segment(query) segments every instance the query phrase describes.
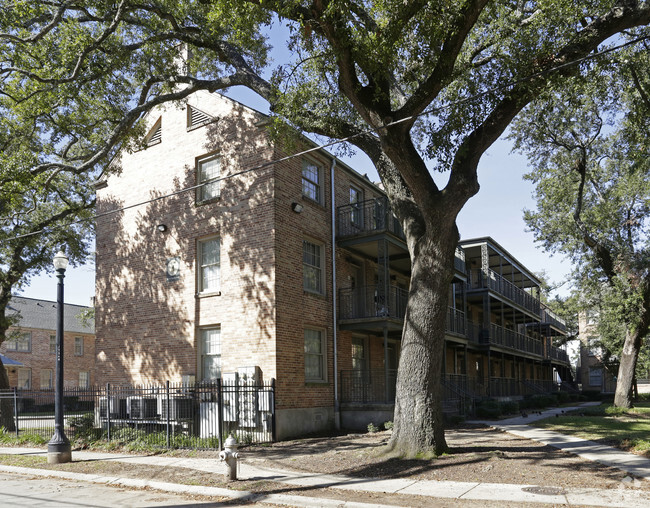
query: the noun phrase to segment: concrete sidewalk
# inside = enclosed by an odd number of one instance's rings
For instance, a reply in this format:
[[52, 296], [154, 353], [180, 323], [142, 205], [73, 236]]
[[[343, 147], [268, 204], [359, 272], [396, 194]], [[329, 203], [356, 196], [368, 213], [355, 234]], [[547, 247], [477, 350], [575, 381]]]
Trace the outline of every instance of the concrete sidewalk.
[[[527, 485], [397, 479], [377, 479], [303, 473], [262, 468], [247, 464], [245, 460], [240, 463], [239, 478], [243, 480], [267, 480], [303, 488], [328, 488], [354, 491], [423, 496], [432, 498], [498, 502], [540, 503], [569, 506], [650, 507], [650, 492], [623, 488], [617, 490], [605, 489], [567, 489]], [[168, 492], [224, 497], [256, 502], [293, 506], [356, 506], [360, 508], [379, 505], [360, 503], [353, 503], [315, 497], [274, 494], [263, 495], [220, 488], [182, 485], [150, 480], [122, 478], [29, 468], [0, 466], [0, 471], [46, 476], [128, 487], [152, 488]], [[225, 465], [214, 459], [180, 458], [160, 456], [146, 456], [80, 451], [73, 451], [73, 461], [118, 461], [127, 463], [168, 467], [179, 467], [225, 475]], [[45, 456], [46, 452], [40, 449], [22, 448], [0, 448], [0, 453]]]
[[605, 465], [620, 469], [636, 477], [650, 480], [650, 459], [623, 451], [619, 449], [569, 435], [533, 427], [527, 425], [535, 421], [587, 407], [601, 404], [598, 402], [582, 404], [578, 406], [561, 408], [555, 408], [538, 413], [533, 413], [513, 418], [496, 421], [478, 420], [468, 422], [468, 423], [483, 424], [525, 438], [535, 440], [592, 461], [598, 462]]

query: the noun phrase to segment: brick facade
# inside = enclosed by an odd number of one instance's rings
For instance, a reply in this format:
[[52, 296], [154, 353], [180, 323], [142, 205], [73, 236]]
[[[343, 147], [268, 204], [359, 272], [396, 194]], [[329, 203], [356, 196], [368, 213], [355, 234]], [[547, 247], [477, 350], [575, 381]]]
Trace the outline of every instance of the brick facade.
[[[10, 315], [12, 307], [20, 309], [21, 321], [9, 329], [6, 340], [0, 345], [0, 354], [22, 364], [22, 366], [6, 365], [10, 387], [16, 387], [38, 389], [46, 389], [53, 388], [55, 380], [55, 351], [50, 347], [56, 333], [56, 302], [16, 297], [10, 303]], [[80, 312], [89, 308], [66, 304], [64, 308], [65, 324], [73, 323], [72, 331], [69, 327], [64, 332], [64, 388], [84, 388], [79, 385], [87, 380], [88, 386], [93, 386], [96, 381], [95, 362], [96, 357], [94, 327], [90, 324], [83, 324], [75, 318]], [[28, 352], [16, 349], [27, 349], [19, 346], [12, 350], [12, 340], [26, 334], [30, 337]], [[24, 380], [29, 378], [29, 386], [25, 386]], [[36, 313], [41, 317], [35, 318]]]

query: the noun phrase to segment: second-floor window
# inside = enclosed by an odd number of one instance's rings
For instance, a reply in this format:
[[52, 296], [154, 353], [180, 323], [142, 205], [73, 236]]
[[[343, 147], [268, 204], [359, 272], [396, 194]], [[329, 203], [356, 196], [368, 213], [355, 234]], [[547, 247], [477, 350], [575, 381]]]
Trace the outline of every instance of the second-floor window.
[[199, 292], [218, 292], [220, 289], [220, 238], [212, 238], [202, 241], [198, 243], [199, 280]]
[[83, 337], [75, 337], [74, 350], [74, 355], [77, 356], [83, 356], [84, 352], [84, 344]]
[[49, 350], [50, 354], [55, 354], [56, 352], [56, 335], [50, 335], [49, 338]]
[[319, 203], [322, 203], [321, 172], [321, 168], [313, 162], [308, 160], [303, 160], [302, 171], [302, 195]]
[[304, 239], [303, 244], [303, 277], [304, 289], [310, 292], [323, 294], [323, 254], [322, 256], [323, 247]]
[[362, 227], [363, 223], [362, 208], [363, 195], [361, 190], [351, 185], [350, 190], [350, 194], [351, 214], [350, 218], [351, 224], [358, 227]]
[[6, 351], [31, 352], [31, 333], [23, 333], [6, 341]]
[[212, 181], [220, 176], [220, 158], [216, 156], [205, 158], [197, 161], [197, 184], [204, 184], [197, 188], [197, 202], [201, 203], [215, 199], [220, 196], [220, 181]]

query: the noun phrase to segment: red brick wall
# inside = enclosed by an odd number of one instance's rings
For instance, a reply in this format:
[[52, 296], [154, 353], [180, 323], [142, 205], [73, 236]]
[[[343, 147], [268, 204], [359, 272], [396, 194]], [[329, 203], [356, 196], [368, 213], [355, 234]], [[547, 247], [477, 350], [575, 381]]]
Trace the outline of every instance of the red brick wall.
[[[96, 382], [95, 365], [95, 335], [71, 333], [65, 332], [64, 337], [64, 387], [78, 388], [79, 372], [89, 372], [91, 386]], [[55, 334], [55, 330], [47, 330], [20, 328], [20, 333], [31, 333], [31, 352], [7, 351], [6, 346], [6, 340], [0, 347], [0, 353], [8, 356], [12, 359], [21, 362], [25, 368], [31, 369], [31, 385], [33, 389], [40, 389], [41, 371], [47, 369], [52, 370], [52, 382], [54, 387], [55, 373], [55, 363], [56, 355], [50, 352], [50, 336]], [[11, 387], [16, 387], [18, 378], [18, 369], [8, 365], [7, 370]], [[75, 355], [75, 337], [82, 337], [84, 342], [84, 349], [82, 357]]]

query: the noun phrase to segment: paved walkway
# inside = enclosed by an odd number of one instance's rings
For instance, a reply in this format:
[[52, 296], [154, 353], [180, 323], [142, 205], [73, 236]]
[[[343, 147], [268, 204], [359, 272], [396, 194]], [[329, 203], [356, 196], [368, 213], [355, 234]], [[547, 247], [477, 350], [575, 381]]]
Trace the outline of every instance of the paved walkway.
[[[238, 478], [246, 480], [267, 480], [305, 488], [324, 488], [393, 494], [427, 496], [433, 498], [498, 502], [541, 503], [570, 506], [650, 507], [650, 492], [623, 487], [617, 490], [588, 488], [568, 489], [530, 485], [398, 479], [355, 478], [342, 476], [293, 472], [257, 467], [242, 460], [240, 464]], [[276, 494], [262, 495], [222, 488], [182, 485], [151, 480], [122, 478], [0, 465], [0, 471], [46, 476], [130, 487], [147, 487], [170, 492], [204, 495], [291, 506], [339, 506], [367, 508], [378, 504], [354, 503], [322, 498]], [[650, 460], [591, 442], [529, 427], [525, 424], [561, 412], [559, 408], [537, 414], [494, 422], [480, 422], [527, 438], [534, 439], [596, 461], [625, 470], [636, 477], [650, 479]], [[126, 463], [186, 468], [225, 475], [225, 465], [215, 459], [181, 458], [157, 455], [147, 456], [81, 451], [73, 451], [73, 461], [118, 461]], [[0, 448], [0, 454], [46, 455], [42, 449], [22, 448]], [[634, 486], [634, 480], [630, 479], [629, 486]], [[574, 408], [563, 408], [568, 411]]]

